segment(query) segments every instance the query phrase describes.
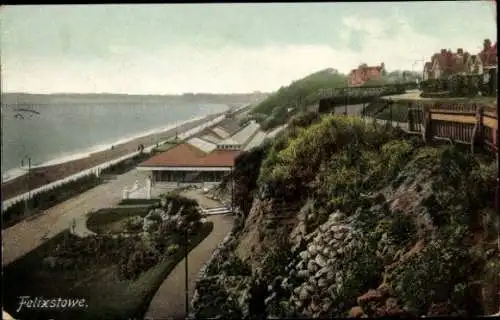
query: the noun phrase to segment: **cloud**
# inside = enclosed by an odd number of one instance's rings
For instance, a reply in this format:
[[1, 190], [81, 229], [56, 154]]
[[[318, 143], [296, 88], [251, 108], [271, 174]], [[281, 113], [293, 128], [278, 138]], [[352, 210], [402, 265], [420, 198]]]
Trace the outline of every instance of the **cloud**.
[[[192, 92], [231, 92], [272, 91], [312, 72], [331, 67], [345, 73], [363, 62], [373, 66], [384, 62], [389, 70], [402, 69], [412, 69], [416, 60], [427, 59], [442, 47], [455, 49], [461, 47], [475, 53], [482, 42], [482, 37], [464, 37], [452, 31], [451, 36], [445, 39], [416, 31], [400, 12], [394, 11], [384, 19], [355, 15], [344, 17], [338, 27], [339, 42], [332, 44], [297, 44], [283, 45], [275, 43], [258, 46], [227, 45], [205, 46], [197, 42], [173, 46], [165, 45], [157, 49], [143, 49], [139, 46], [114, 45], [107, 48], [107, 54], [99, 58], [87, 59], [72, 57], [48, 57], [30, 58], [23, 56], [12, 56], [2, 57], [2, 91], [49, 92], [113, 92], [120, 93], [157, 94]], [[415, 70], [421, 70], [424, 61], [419, 61], [415, 66]]]

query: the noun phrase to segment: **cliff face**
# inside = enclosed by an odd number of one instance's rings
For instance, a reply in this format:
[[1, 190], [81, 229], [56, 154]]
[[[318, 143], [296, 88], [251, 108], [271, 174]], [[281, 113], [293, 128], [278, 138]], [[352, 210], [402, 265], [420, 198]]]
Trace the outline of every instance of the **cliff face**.
[[[245, 195], [251, 195], [251, 209], [243, 212], [230, 243], [209, 267], [209, 276], [198, 284], [199, 295], [193, 304], [197, 317], [238, 315], [242, 317], [296, 317], [414, 315], [469, 315], [490, 314], [498, 311], [498, 301], [500, 261], [496, 243], [495, 212], [491, 209], [494, 189], [494, 166], [455, 148], [445, 147], [425, 147], [388, 128], [372, 128], [358, 122], [329, 116], [316, 123], [292, 128], [257, 157], [247, 156], [253, 160], [241, 170], [239, 198], [247, 202]], [[219, 306], [213, 301], [226, 301]], [[257, 162], [258, 171], [252, 173]]]

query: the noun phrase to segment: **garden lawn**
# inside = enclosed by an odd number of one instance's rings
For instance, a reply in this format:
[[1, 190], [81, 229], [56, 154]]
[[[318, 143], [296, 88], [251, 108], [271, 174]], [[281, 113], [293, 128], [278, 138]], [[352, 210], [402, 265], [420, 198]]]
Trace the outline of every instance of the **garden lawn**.
[[[17, 319], [121, 319], [142, 318], [151, 300], [161, 284], [171, 271], [184, 256], [183, 246], [177, 251], [164, 259], [158, 264], [142, 274], [135, 280], [119, 280], [117, 265], [100, 265], [94, 261], [89, 261], [72, 269], [65, 269], [58, 267], [51, 269], [44, 265], [43, 259], [51, 255], [52, 250], [68, 235], [66, 230], [32, 252], [8, 265], [4, 269], [4, 294], [3, 301], [4, 309]], [[79, 310], [36, 310], [24, 308], [17, 313], [19, 296], [43, 297], [48, 299], [55, 298], [82, 298], [86, 300], [87, 307]], [[213, 230], [213, 223], [205, 223], [190, 239], [189, 251], [197, 245]]]
[[99, 210], [90, 214], [87, 220], [87, 225], [88, 229], [95, 232], [99, 234], [108, 233], [116, 233], [115, 227], [127, 218], [137, 216], [141, 217], [145, 217], [150, 210], [150, 206], [146, 205], [142, 207], [126, 207], [108, 208]]

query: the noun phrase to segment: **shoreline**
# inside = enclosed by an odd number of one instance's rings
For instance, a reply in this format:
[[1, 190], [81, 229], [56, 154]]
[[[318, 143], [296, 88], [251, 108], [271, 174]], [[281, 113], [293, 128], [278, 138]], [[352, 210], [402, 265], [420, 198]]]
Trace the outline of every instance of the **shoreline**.
[[86, 157], [80, 158], [57, 164], [32, 168], [29, 180], [27, 174], [22, 175], [4, 182], [2, 182], [2, 203], [12, 198], [28, 192], [28, 184], [30, 190], [32, 190], [68, 177], [72, 175], [91, 168], [133, 153], [137, 151], [138, 146], [141, 144], [146, 148], [153, 146], [151, 141], [162, 141], [174, 138], [176, 133], [181, 134], [190, 130], [221, 115], [221, 113], [216, 113], [199, 118], [199, 117], [183, 122], [176, 126], [173, 123], [171, 128], [164, 131], [143, 136], [120, 144], [114, 145], [114, 148], [91, 153]]
[[[143, 138], [150, 136], [152, 141], [154, 141], [154, 135], [158, 135], [179, 127], [185, 124], [200, 120], [211, 115], [205, 115], [203, 116], [199, 116], [189, 119], [176, 121], [162, 128], [156, 128], [122, 138], [113, 142], [107, 142], [103, 143], [62, 155], [56, 158], [34, 165], [32, 163], [31, 170], [49, 167], [87, 158], [97, 153], [109, 150], [113, 147], [119, 146]], [[10, 169], [6, 172], [2, 174], [2, 186], [7, 183], [17, 178], [19, 178], [27, 174], [27, 166]]]

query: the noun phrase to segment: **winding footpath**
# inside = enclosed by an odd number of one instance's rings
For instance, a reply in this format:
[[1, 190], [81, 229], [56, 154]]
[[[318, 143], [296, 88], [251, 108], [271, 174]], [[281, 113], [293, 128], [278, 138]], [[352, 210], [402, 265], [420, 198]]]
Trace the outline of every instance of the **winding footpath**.
[[[185, 318], [186, 314], [185, 297], [185, 259], [183, 259], [175, 267], [164, 281], [153, 298], [145, 315], [145, 319], [165, 319], [174, 318], [176, 319]], [[201, 268], [210, 258], [213, 252], [231, 230], [233, 225], [233, 217], [230, 215], [214, 215], [206, 218], [209, 221], [213, 222], [213, 230], [200, 244], [190, 251], [188, 255], [188, 291], [189, 301], [191, 301], [194, 291], [198, 274]]]

